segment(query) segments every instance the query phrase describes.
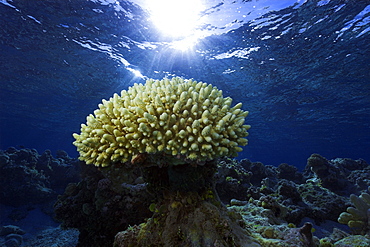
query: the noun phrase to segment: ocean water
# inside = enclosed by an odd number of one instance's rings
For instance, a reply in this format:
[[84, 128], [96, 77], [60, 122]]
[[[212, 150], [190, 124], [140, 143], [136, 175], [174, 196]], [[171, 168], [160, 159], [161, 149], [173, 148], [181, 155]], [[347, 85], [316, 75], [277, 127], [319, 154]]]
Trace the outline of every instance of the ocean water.
[[[202, 1], [198, 12], [188, 11], [186, 6], [170, 10], [171, 4], [159, 5], [149, 5], [150, 1], [76, 0], [70, 1], [0, 0], [0, 150], [10, 146], [34, 148], [41, 153], [48, 148], [54, 153], [59, 149], [66, 150], [72, 158], [78, 156], [73, 143], [72, 133], [79, 132], [80, 126], [101, 101], [136, 83], [144, 83], [146, 78], [160, 79], [164, 77], [179, 76], [209, 83], [223, 90], [224, 96], [233, 97], [233, 103], [243, 102], [243, 110], [251, 111], [245, 122], [251, 125], [249, 143], [239, 157], [276, 166], [283, 162], [301, 168], [305, 166], [307, 158], [313, 153], [319, 153], [329, 159], [339, 157], [370, 160], [370, 6], [367, 0], [292, 0]], [[195, 14], [192, 28], [178, 21]]]

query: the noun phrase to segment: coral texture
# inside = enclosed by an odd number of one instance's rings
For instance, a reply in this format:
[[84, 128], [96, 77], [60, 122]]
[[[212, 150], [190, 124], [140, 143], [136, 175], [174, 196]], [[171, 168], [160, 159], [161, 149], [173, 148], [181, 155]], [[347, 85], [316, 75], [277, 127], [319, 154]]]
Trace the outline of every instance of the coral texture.
[[249, 125], [243, 125], [248, 112], [241, 110], [242, 105], [240, 102], [231, 108], [232, 99], [228, 97], [224, 98], [221, 91], [212, 85], [191, 80], [186, 80], [176, 77], [171, 79], [156, 80], [148, 79], [145, 84], [136, 84], [127, 90], [122, 90], [121, 95], [115, 94], [108, 100], [103, 100], [98, 109], [87, 117], [87, 123], [81, 125], [81, 134], [72, 134], [76, 140], [74, 144], [80, 153], [80, 159], [89, 164], [94, 164], [98, 166], [107, 166], [113, 162], [125, 162], [139, 154], [146, 153], [163, 153], [185, 159], [203, 161], [225, 156], [235, 156], [243, 149], [239, 146], [246, 146]]
[[[338, 219], [338, 223], [346, 224], [352, 229], [354, 233], [366, 235], [364, 234], [370, 234], [370, 193], [363, 192], [359, 197], [351, 193], [350, 199], [352, 203], [355, 207], [348, 207], [346, 212], [341, 213]], [[370, 187], [368, 189], [370, 192]]]
[[[351, 241], [359, 246], [369, 246], [369, 235], [349, 236], [347, 227], [334, 221], [351, 205], [348, 196], [339, 195], [324, 187], [316, 174], [307, 166], [304, 174], [291, 165], [283, 164], [278, 167], [255, 162], [245, 159], [239, 161], [227, 158], [213, 161], [213, 165], [206, 161], [202, 166], [193, 166], [186, 164], [171, 165], [171, 160], [163, 160], [162, 166], [144, 165], [153, 161], [150, 155], [139, 155], [133, 166], [128, 162], [121, 164], [117, 163], [105, 168], [100, 168], [89, 165], [82, 165], [82, 182], [68, 186], [63, 196], [59, 196], [55, 211], [58, 219], [63, 221], [62, 226], [79, 229], [79, 246], [112, 246], [115, 238], [116, 246], [151, 246], [181, 246], [206, 246], [210, 243], [220, 247], [222, 241], [228, 241], [224, 246], [232, 246], [232, 241], [254, 240], [262, 246], [281, 247], [318, 246], [320, 241], [320, 247], [329, 246], [354, 246]], [[337, 167], [343, 172], [343, 176], [350, 188], [357, 188], [355, 192], [357, 196], [367, 187], [370, 167], [364, 160], [356, 160], [337, 158], [328, 161], [333, 167]], [[308, 232], [301, 228], [304, 222], [310, 222], [315, 230], [312, 238], [302, 235]], [[227, 210], [221, 206], [228, 204]], [[223, 204], [219, 202], [217, 194]]]
[[114, 244], [115, 247], [124, 247], [161, 246], [165, 247], [180, 246], [217, 246], [262, 247], [250, 234], [247, 230], [242, 228], [236, 218], [230, 216], [227, 209], [221, 202], [214, 187], [214, 174], [217, 168], [216, 161], [210, 161], [201, 166], [190, 166], [186, 164], [161, 167], [155, 166], [145, 166], [142, 168], [146, 174], [143, 178], [147, 184], [152, 193], [156, 194], [157, 202], [150, 205], [150, 209], [153, 213], [152, 217], [147, 220], [142, 224], [130, 227], [124, 231], [117, 233]]

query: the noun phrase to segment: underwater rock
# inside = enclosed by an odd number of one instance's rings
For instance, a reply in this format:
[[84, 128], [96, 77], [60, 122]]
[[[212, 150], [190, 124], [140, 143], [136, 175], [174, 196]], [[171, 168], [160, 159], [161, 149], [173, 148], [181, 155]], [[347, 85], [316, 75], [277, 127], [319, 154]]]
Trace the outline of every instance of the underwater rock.
[[0, 226], [0, 236], [5, 236], [11, 234], [17, 234], [21, 235], [25, 234], [25, 231], [20, 228], [20, 227], [12, 225], [9, 225], [5, 226]]
[[282, 198], [284, 200], [290, 199], [290, 202], [293, 204], [297, 204], [302, 201], [301, 195], [300, 194], [297, 188], [297, 184], [291, 181], [285, 180], [286, 179], [281, 179], [278, 184], [277, 192]]
[[312, 231], [312, 224], [310, 223], [306, 223], [300, 228], [296, 228], [291, 230], [284, 238], [284, 242], [285, 244], [289, 244], [289, 246], [302, 247], [315, 247], [319, 246], [319, 244], [318, 239], [314, 238], [311, 231]]
[[318, 222], [321, 222], [325, 220], [329, 220], [336, 221], [338, 215], [342, 212], [349, 206], [349, 202], [348, 198], [338, 195], [335, 193], [316, 184], [307, 183], [298, 186], [298, 190], [302, 198], [302, 200], [305, 204], [306, 208], [305, 212], [313, 219]]
[[297, 184], [299, 184], [304, 183], [304, 179], [303, 174], [299, 172], [297, 168], [291, 165], [285, 163], [281, 163], [277, 168], [278, 172], [277, 177], [280, 179], [285, 179], [293, 182]]
[[[356, 161], [349, 159], [344, 159], [338, 158], [330, 161], [318, 154], [313, 154], [307, 159], [307, 164], [305, 168], [305, 173], [306, 177], [312, 177], [311, 173], [315, 174], [314, 175], [313, 179], [318, 179], [321, 185], [340, 195], [348, 196], [353, 193], [355, 193], [358, 188], [366, 189], [370, 184], [370, 180], [365, 177], [370, 174], [370, 167], [364, 160], [360, 160]], [[353, 175], [359, 172], [364, 170], [368, 170], [364, 175], [357, 178]], [[357, 181], [361, 180], [362, 182]]]
[[[169, 168], [170, 158], [160, 166], [151, 166], [143, 163], [156, 161], [147, 157], [134, 165], [142, 168], [133, 172], [127, 168], [130, 164], [120, 164], [99, 170], [91, 166], [83, 166], [83, 181], [68, 186], [56, 205], [56, 212], [64, 227], [80, 229], [79, 246], [111, 246], [114, 240], [115, 233], [119, 232], [115, 238], [115, 246], [125, 246], [129, 244], [140, 246], [172, 244], [174, 246], [196, 243], [207, 244], [207, 241], [226, 246], [231, 246], [227, 239], [233, 239], [228, 237], [221, 241], [214, 235], [227, 236], [247, 237], [247, 241], [255, 241], [262, 246], [310, 246], [309, 236], [302, 233], [302, 220], [309, 216], [315, 226], [329, 220], [336, 222], [337, 217], [350, 205], [349, 199], [322, 186], [313, 171], [303, 174], [288, 165], [277, 167], [266, 166], [261, 163], [254, 163], [247, 160], [220, 159], [213, 168], [207, 167], [207, 163], [202, 166], [188, 166], [178, 165]], [[348, 236], [343, 232], [320, 242], [328, 241], [334, 243]], [[367, 168], [365, 161], [355, 168], [364, 167], [360, 170], [348, 170], [347, 174], [364, 173]], [[222, 191], [221, 201], [232, 205], [225, 208], [217, 198], [218, 189]], [[318, 238], [312, 237], [314, 246], [318, 243]], [[161, 232], [161, 236], [150, 234], [150, 232]], [[146, 213], [146, 216], [137, 216], [138, 212]], [[210, 185], [216, 182], [216, 190]], [[204, 240], [200, 240], [202, 235], [207, 236]], [[253, 179], [253, 171], [258, 175]], [[352, 163], [347, 159], [346, 164]], [[211, 176], [215, 171], [215, 178]], [[228, 196], [227, 192], [235, 196]], [[218, 229], [213, 229], [213, 224]], [[343, 176], [349, 181], [349, 177]], [[143, 218], [149, 218], [146, 222]]]
[[259, 242], [261, 246], [278, 247], [309, 247], [307, 246], [315, 247], [319, 246], [319, 241], [317, 237], [313, 236], [312, 231], [312, 226], [309, 222], [304, 224], [300, 227], [297, 227], [293, 224], [289, 224], [275, 216], [273, 211], [270, 209], [262, 207], [261, 202], [254, 200], [250, 200], [248, 204], [228, 207], [229, 215], [234, 215], [235, 211], [242, 216], [242, 222], [243, 228], [248, 229], [252, 232], [252, 236]]
[[227, 203], [232, 199], [243, 200], [247, 200], [247, 195], [245, 192], [250, 186], [250, 179], [252, 175], [252, 172], [248, 171], [242, 166], [240, 162], [230, 159], [223, 159], [218, 162], [218, 168], [215, 177], [216, 185], [216, 189], [220, 198], [222, 202]]
[[370, 246], [370, 239], [364, 236], [360, 235], [352, 235], [354, 236], [349, 236], [342, 239], [334, 243], [334, 247], [366, 247]]
[[7, 239], [4, 244], [5, 246], [6, 247], [17, 247], [21, 246], [21, 241], [20, 243], [17, 239], [11, 238], [9, 239]]
[[370, 165], [365, 162], [366, 161], [360, 160], [356, 160], [356, 163], [359, 163], [366, 164], [366, 166], [363, 166], [361, 169], [355, 170], [350, 171], [350, 172], [347, 176], [348, 181], [355, 185], [356, 189], [359, 190], [366, 190], [366, 189], [370, 184]]
[[153, 212], [152, 217], [145, 222], [137, 226], [128, 228], [128, 229], [117, 234], [115, 238], [114, 247], [138, 246], [212, 246], [260, 246], [257, 241], [253, 239], [247, 231], [241, 227], [236, 219], [230, 216], [227, 209], [221, 202], [214, 187], [214, 180], [213, 176], [217, 168], [217, 162], [210, 161], [201, 166], [185, 164], [183, 165], [169, 165], [161, 167], [147, 165], [144, 174], [144, 179], [148, 184], [150, 190], [156, 194], [157, 202], [150, 207]]
[[[59, 196], [57, 201], [54, 206], [56, 219], [62, 222], [61, 226], [65, 229], [70, 228], [78, 229], [80, 233], [78, 239], [78, 246], [86, 246], [97, 247], [112, 246], [115, 234], [125, 229], [130, 225], [140, 224], [144, 219], [150, 216], [149, 206], [154, 196], [147, 193], [146, 188], [144, 184], [135, 184], [136, 178], [142, 175], [137, 171], [125, 172], [120, 168], [113, 166], [103, 169], [99, 169], [93, 166], [89, 166], [81, 164], [82, 172], [82, 180], [78, 183], [70, 183], [67, 187], [63, 195]], [[112, 176], [115, 179], [111, 180]]]
[[23, 246], [33, 246], [46, 247], [53, 246], [64, 247], [68, 247], [77, 246], [77, 241], [79, 233], [76, 229], [72, 229], [64, 230], [58, 227], [56, 228], [49, 228], [42, 231], [36, 235], [32, 236], [29, 238], [25, 239]]
[[36, 170], [23, 165], [8, 165], [1, 168], [0, 183], [1, 192], [0, 195], [0, 201], [4, 204], [15, 206], [19, 206], [24, 204], [33, 203], [41, 203], [52, 199], [56, 195], [47, 185], [47, 179], [43, 173]]
[[0, 150], [0, 169], [8, 164], [10, 160], [9, 155], [8, 155], [2, 150]]
[[251, 183], [254, 184], [261, 184], [259, 183], [263, 180], [261, 179], [268, 177], [268, 174], [266, 166], [263, 163], [259, 162], [251, 162], [247, 160], [244, 160], [241, 164], [247, 171], [251, 171], [252, 172]]
[[307, 159], [307, 164], [305, 169], [311, 171], [315, 174], [322, 184], [322, 186], [332, 190], [342, 190], [345, 188], [345, 184], [341, 181], [342, 182], [339, 181], [340, 177], [340, 170], [332, 165], [327, 159], [318, 154], [313, 154]]
[[[5, 247], [16, 247], [21, 246], [23, 241], [23, 237], [20, 235], [24, 235], [26, 233], [22, 229], [17, 226], [12, 225], [9, 225], [5, 226], [0, 226], [0, 237], [5, 237], [3, 243]], [[1, 245], [1, 241], [0, 243]]]
[[5, 237], [5, 246], [8, 247], [16, 247], [21, 246], [23, 241], [23, 237], [21, 235], [15, 234], [10, 234]]
[[[337, 159], [330, 161], [317, 154], [313, 154], [309, 159], [309, 166], [317, 167], [314, 170], [324, 178], [331, 176], [323, 176], [328, 168], [337, 171], [342, 171], [336, 173], [343, 183], [348, 185], [348, 191], [344, 189], [338, 190], [324, 187], [320, 178], [311, 169], [306, 167], [305, 174], [303, 174], [294, 167], [287, 164], [282, 164], [277, 167], [266, 166], [262, 163], [245, 160], [238, 161], [225, 159], [219, 169], [217, 179], [217, 190], [221, 191], [220, 196], [225, 203], [230, 202], [230, 198], [245, 201], [251, 198], [258, 201], [271, 195], [279, 204], [289, 209], [286, 214], [281, 215], [281, 219], [291, 223], [297, 224], [308, 215], [315, 221], [320, 222], [327, 220], [336, 221], [339, 214], [349, 206], [349, 200], [345, 195], [352, 191], [359, 191], [358, 181], [354, 183], [355, 174], [362, 174], [363, 184], [367, 184], [369, 180], [364, 178], [370, 168], [368, 164], [363, 160]], [[241, 165], [243, 174], [251, 174], [246, 179], [242, 180], [239, 170]], [[236, 190], [239, 194], [234, 197]], [[238, 187], [234, 186], [238, 180]], [[352, 168], [342, 168], [342, 166]], [[231, 173], [233, 175], [228, 178]]]
[[[40, 156], [35, 149], [17, 149], [12, 147], [0, 152], [0, 159], [2, 162], [0, 166], [0, 202], [6, 205], [19, 206], [29, 204], [33, 204], [49, 202], [56, 199], [57, 192], [62, 190], [70, 182], [79, 180], [79, 170], [78, 166], [79, 162], [75, 159], [70, 159], [66, 161], [60, 158], [56, 159], [51, 156], [50, 151], [46, 151]], [[63, 169], [60, 168], [60, 164], [63, 164]]]

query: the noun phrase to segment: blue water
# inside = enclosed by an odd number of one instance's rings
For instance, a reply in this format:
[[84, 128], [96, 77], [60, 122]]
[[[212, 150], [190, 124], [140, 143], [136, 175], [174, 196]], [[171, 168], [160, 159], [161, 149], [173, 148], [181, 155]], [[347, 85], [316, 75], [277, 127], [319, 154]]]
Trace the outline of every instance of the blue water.
[[[370, 162], [370, 6], [368, 1], [331, 1], [327, 0], [287, 1], [262, 0], [256, 1], [205, 1], [195, 31], [199, 40], [187, 50], [173, 48], [179, 41], [194, 34], [189, 34], [184, 37], [173, 37], [160, 31], [152, 22], [151, 13], [144, 1], [77, 0], [73, 1], [0, 0], [0, 148], [5, 149], [10, 146], [36, 148], [40, 153], [47, 149], [54, 151], [64, 149], [72, 156], [78, 156], [73, 143], [72, 133], [78, 132], [87, 115], [97, 108], [97, 104], [136, 82], [144, 82], [145, 77], [160, 79], [166, 76], [180, 76], [210, 83], [223, 90], [225, 96], [233, 97], [234, 103], [242, 102], [244, 110], [251, 111], [245, 122], [251, 125], [249, 143], [239, 157], [263, 162], [268, 165], [278, 165], [283, 162], [303, 168], [309, 155], [316, 152], [330, 159], [335, 157], [362, 158]], [[169, 18], [184, 18], [188, 14], [180, 11], [177, 16]]]

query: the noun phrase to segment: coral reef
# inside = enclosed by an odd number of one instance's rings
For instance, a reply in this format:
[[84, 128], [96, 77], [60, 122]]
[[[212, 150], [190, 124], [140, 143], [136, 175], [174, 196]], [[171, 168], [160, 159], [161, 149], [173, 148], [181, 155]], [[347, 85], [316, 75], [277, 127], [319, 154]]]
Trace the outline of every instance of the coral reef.
[[[224, 174], [233, 174], [233, 181], [241, 180], [245, 174], [250, 174], [247, 184], [239, 187], [225, 187], [231, 190], [220, 193], [221, 199], [226, 202], [229, 198], [228, 193], [238, 194], [242, 200], [231, 199], [228, 209], [230, 213], [234, 211], [242, 215], [244, 227], [252, 232], [252, 236], [263, 246], [367, 246], [369, 242], [369, 235], [363, 236], [359, 235], [351, 236], [345, 232], [346, 228], [335, 222], [339, 215], [350, 203], [346, 195], [352, 191], [359, 191], [365, 185], [369, 186], [369, 181], [366, 177], [362, 180], [354, 179], [354, 174], [366, 174], [370, 167], [364, 160], [339, 159], [328, 160], [321, 156], [320, 160], [329, 167], [336, 167], [343, 183], [348, 185], [348, 192], [343, 188], [339, 190], [327, 188], [323, 186], [322, 180], [329, 181], [333, 173], [320, 173], [320, 178], [311, 169], [312, 159], [308, 159], [304, 175], [287, 164], [282, 164], [278, 167], [266, 166], [261, 163], [247, 160], [235, 161], [228, 161], [226, 173], [224, 167], [218, 170]], [[368, 193], [362, 193], [361, 197], [351, 196], [352, 200], [356, 199], [356, 204], [363, 209], [361, 215], [365, 216], [369, 206], [364, 206], [364, 197], [368, 198]], [[219, 185], [227, 184], [226, 178], [218, 180]], [[361, 225], [363, 230], [366, 220], [363, 216]], [[228, 170], [235, 168], [235, 172]], [[303, 225], [299, 229], [296, 225]], [[246, 194], [247, 200], [243, 201]], [[313, 157], [319, 157], [315, 153]], [[239, 173], [240, 169], [244, 173]]]
[[[237, 221], [228, 214], [228, 210], [221, 202], [214, 187], [214, 180], [213, 176], [217, 168], [216, 162], [206, 162], [203, 166], [191, 165], [179, 165], [163, 164], [163, 167], [153, 166], [146, 164], [144, 180], [148, 182], [149, 189], [156, 194], [157, 202], [151, 206], [153, 213], [152, 217], [145, 222], [137, 226], [128, 229], [117, 234], [115, 239], [114, 246], [118, 247], [129, 246], [241, 246], [261, 246], [250, 235], [247, 231], [240, 226]], [[147, 160], [144, 162], [151, 162]]]
[[235, 160], [230, 159], [226, 157], [225, 159], [219, 160], [217, 165], [218, 167], [217, 171], [215, 175], [216, 189], [223, 203], [228, 203], [232, 199], [243, 200], [247, 200], [247, 193], [243, 193], [250, 187], [250, 180], [252, 176], [252, 172], [247, 170]]
[[0, 208], [1, 214], [0, 223], [7, 225], [0, 227], [0, 245], [9, 247], [22, 246], [34, 246], [29, 244], [24, 236], [28, 234], [33, 234], [45, 227], [57, 226], [57, 222], [53, 220], [54, 213], [52, 205], [56, 200], [58, 194], [63, 192], [68, 183], [78, 181], [80, 171], [79, 167], [80, 161], [69, 157], [67, 153], [61, 150], [57, 151], [56, 156], [52, 156], [50, 151], [46, 150], [44, 153], [40, 154], [34, 149], [28, 149], [26, 148], [18, 149], [11, 147], [6, 150], [0, 150]]
[[6, 150], [0, 150], [0, 199], [1, 203], [6, 205], [17, 206], [50, 202], [56, 199], [57, 194], [62, 192], [67, 184], [79, 180], [79, 161], [71, 158], [63, 151], [58, 151], [55, 159], [47, 149], [41, 156], [35, 149], [18, 149], [11, 147]]
[[[365, 161], [360, 159], [356, 161], [349, 159], [342, 159], [338, 158], [330, 161], [318, 154], [312, 154], [307, 161], [307, 165], [305, 169], [306, 176], [307, 174], [312, 173], [315, 175], [313, 179], [318, 180], [322, 186], [338, 194], [343, 195], [348, 195], [355, 192], [358, 189], [366, 189], [368, 185], [366, 185], [366, 180], [369, 184], [370, 170], [368, 165]], [[364, 171], [362, 175], [357, 174], [357, 172], [362, 170]]]
[[93, 166], [88, 166], [82, 163], [82, 180], [77, 183], [70, 183], [65, 190], [64, 194], [58, 197], [58, 201], [54, 205], [56, 219], [61, 221], [63, 229], [70, 228], [78, 229], [80, 233], [77, 246], [88, 246], [95, 247], [112, 246], [115, 234], [125, 229], [131, 225], [138, 224], [144, 221], [144, 218], [150, 217], [149, 206], [154, 197], [146, 192], [146, 185], [139, 179], [141, 175], [137, 169], [133, 170], [126, 170], [122, 167], [117, 168], [113, 165], [103, 171]]
[[[77, 228], [81, 232], [78, 246], [112, 246], [113, 241], [118, 246], [208, 246], [243, 246], [243, 241], [251, 246], [291, 247], [342, 246], [366, 246], [369, 241], [368, 235], [349, 235], [347, 226], [337, 223], [337, 217], [351, 204], [344, 189], [333, 191], [329, 188], [324, 187], [322, 181], [332, 173], [322, 174], [320, 179], [311, 169], [311, 160], [303, 173], [286, 163], [276, 167], [245, 159], [240, 161], [225, 158], [201, 164], [193, 163], [172, 165], [173, 158], [166, 155], [148, 155], [142, 154], [134, 158], [133, 163], [115, 164], [108, 167], [98, 169], [93, 166], [83, 165], [83, 182], [69, 186], [64, 195], [60, 197], [56, 207], [57, 214], [65, 227]], [[340, 176], [349, 186], [349, 191], [359, 194], [363, 187], [370, 185], [366, 178], [361, 181], [355, 178], [355, 174], [361, 174], [364, 178], [370, 167], [364, 160], [339, 159], [329, 160], [322, 157], [330, 166], [338, 167]], [[139, 214], [145, 212], [145, 216]], [[116, 201], [118, 195], [120, 200]]]
[[[116, 235], [115, 246], [179, 246], [183, 244], [218, 245], [246, 245], [255, 243], [241, 227], [228, 217], [226, 208], [222, 204], [214, 187], [213, 176], [217, 167], [215, 159], [224, 156], [235, 156], [247, 142], [249, 125], [243, 125], [248, 112], [241, 110], [241, 103], [231, 107], [232, 98], [223, 98], [222, 91], [209, 84], [177, 78], [158, 80], [147, 80], [145, 85], [137, 84], [121, 92], [121, 96], [115, 94], [109, 101], [103, 100], [98, 109], [87, 117], [87, 124], [81, 124], [81, 135], [74, 134], [75, 144], [80, 154], [79, 158], [89, 164], [100, 166], [104, 178], [100, 178], [97, 189], [87, 182], [86, 190], [84, 184], [70, 185], [65, 194], [56, 205], [56, 214], [63, 217], [81, 207], [80, 202], [85, 200], [74, 196], [84, 191], [83, 195], [94, 193], [94, 197], [88, 196], [91, 200], [83, 203], [81, 217], [83, 222], [95, 219], [104, 214], [101, 210], [111, 204], [121, 206], [122, 198], [132, 198], [122, 195], [122, 184], [132, 188], [132, 181], [124, 181], [125, 176], [138, 169], [147, 185], [147, 189], [156, 197], [156, 205], [153, 216], [142, 225], [132, 228], [135, 231], [126, 231]], [[106, 202], [113, 197], [105, 190], [99, 201], [99, 187], [110, 188], [110, 184], [113, 191], [119, 193], [115, 202]], [[109, 234], [120, 229], [124, 224], [108, 226], [103, 234], [109, 236]], [[80, 227], [82, 235], [86, 232], [89, 237], [93, 231]], [[84, 220], [84, 215], [95, 215]], [[89, 227], [98, 226], [90, 221]], [[64, 205], [72, 205], [72, 211]], [[154, 231], [160, 234], [147, 234]], [[174, 231], [173, 225], [179, 225]], [[177, 221], [181, 218], [189, 220]], [[69, 221], [64, 221], [66, 227]], [[75, 221], [70, 225], [77, 225]], [[118, 218], [124, 218], [121, 214]], [[195, 216], [197, 223], [193, 221]]]
[[242, 105], [240, 102], [231, 108], [232, 99], [228, 97], [223, 98], [222, 91], [209, 84], [175, 77], [171, 79], [156, 80], [148, 79], [144, 85], [136, 84], [127, 90], [123, 90], [120, 95], [116, 94], [108, 100], [104, 100], [94, 112], [87, 117], [87, 123], [81, 125], [81, 134], [72, 134], [76, 140], [74, 144], [80, 153], [80, 159], [89, 164], [100, 166], [107, 166], [113, 163], [123, 163], [142, 153], [162, 153], [172, 156], [178, 156], [182, 159], [186, 159], [202, 161], [224, 156], [235, 156], [243, 149], [239, 146], [246, 146], [249, 125], [243, 125], [248, 112], [241, 110]]
[[[273, 208], [265, 207], [264, 203], [258, 200], [252, 200], [245, 202], [232, 200], [232, 206], [228, 207], [229, 213], [235, 217], [239, 217], [236, 215], [241, 215], [242, 218], [238, 220], [243, 223], [243, 228], [248, 229], [255, 240], [259, 242], [261, 246], [276, 247], [289, 247], [293, 246], [298, 247], [314, 247], [318, 246], [319, 240], [318, 238], [313, 236], [312, 231], [312, 224], [309, 222], [305, 222], [301, 227], [297, 227], [293, 224], [288, 224], [286, 221], [282, 220], [280, 215], [276, 215]], [[282, 207], [276, 202], [274, 202], [275, 206]]]
[[366, 247], [370, 246], [370, 239], [360, 235], [352, 235], [354, 236], [349, 236], [342, 239], [334, 243], [336, 244], [332, 245], [335, 247]]

